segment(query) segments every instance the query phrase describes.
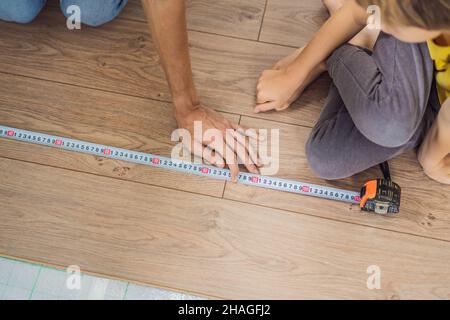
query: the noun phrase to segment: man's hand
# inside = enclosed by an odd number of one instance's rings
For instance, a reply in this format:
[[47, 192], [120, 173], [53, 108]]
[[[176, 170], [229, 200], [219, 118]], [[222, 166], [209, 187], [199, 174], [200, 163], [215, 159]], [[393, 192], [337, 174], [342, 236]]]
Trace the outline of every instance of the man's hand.
[[[256, 153], [251, 145], [251, 137], [245, 135], [244, 128], [228, 121], [218, 113], [200, 105], [193, 79], [189, 54], [185, 12], [185, 0], [142, 0], [143, 7], [147, 16], [153, 40], [158, 50], [163, 68], [165, 72], [172, 95], [175, 109], [175, 114], [179, 127], [187, 129], [194, 138], [184, 146], [190, 151], [211, 163], [221, 166], [228, 165], [230, 169], [233, 181], [236, 181], [239, 171], [238, 163], [243, 163], [251, 173], [257, 173], [260, 164]], [[209, 129], [217, 129], [221, 134], [221, 141], [204, 141], [204, 137], [196, 137], [194, 133], [194, 125], [197, 121], [201, 122], [203, 132]], [[214, 148], [214, 143], [225, 148]]]
[[[179, 127], [186, 129], [191, 133], [191, 141], [183, 141], [183, 145], [193, 154], [206, 160], [210, 163], [219, 167], [224, 167], [225, 163], [230, 169], [232, 181], [236, 183], [239, 172], [239, 163], [244, 164], [248, 171], [255, 174], [259, 173], [258, 168], [262, 166], [254, 147], [253, 141], [260, 139], [257, 135], [247, 131], [244, 127], [230, 122], [214, 110], [199, 105], [194, 108], [176, 112], [176, 117]], [[200, 122], [202, 126], [201, 137], [194, 135], [194, 122]], [[217, 129], [213, 131], [217, 133], [213, 138], [203, 135], [209, 129]], [[213, 141], [217, 137], [222, 141]]]
[[[216, 112], [200, 105], [193, 79], [189, 54], [185, 12], [185, 1], [179, 0], [142, 0], [143, 7], [148, 18], [150, 28], [154, 42], [160, 55], [162, 66], [165, 72], [172, 95], [175, 109], [175, 114], [179, 127], [189, 130], [193, 141], [183, 141], [186, 148], [191, 152], [213, 164], [223, 167], [226, 163], [229, 167], [231, 172], [232, 180], [236, 182], [239, 171], [239, 163], [244, 164], [250, 173], [258, 173], [258, 169], [261, 165], [252, 144], [255, 137], [247, 136], [246, 130], [240, 126], [230, 122]], [[209, 129], [217, 129], [213, 131], [220, 133], [218, 141], [207, 141], [213, 138], [202, 134]], [[195, 135], [194, 128], [195, 122], [200, 122], [202, 126], [201, 138]]]

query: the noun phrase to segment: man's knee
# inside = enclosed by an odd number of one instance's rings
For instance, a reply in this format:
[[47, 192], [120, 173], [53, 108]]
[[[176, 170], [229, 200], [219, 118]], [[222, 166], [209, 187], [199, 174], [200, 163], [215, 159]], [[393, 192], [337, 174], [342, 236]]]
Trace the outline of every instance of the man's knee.
[[21, 23], [29, 23], [33, 21], [45, 5], [46, 0], [2, 0], [0, 4], [0, 19], [12, 22]]
[[69, 17], [72, 13], [70, 9], [70, 6], [74, 5], [79, 7], [81, 16], [81, 23], [85, 24], [89, 26], [96, 27], [104, 24], [111, 21], [117, 17], [126, 4], [128, 0], [61, 0], [61, 9], [66, 17]]

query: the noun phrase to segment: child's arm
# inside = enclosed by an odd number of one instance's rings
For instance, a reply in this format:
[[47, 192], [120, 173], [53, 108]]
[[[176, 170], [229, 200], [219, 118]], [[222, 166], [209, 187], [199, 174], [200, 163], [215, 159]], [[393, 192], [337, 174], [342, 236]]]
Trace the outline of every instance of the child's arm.
[[279, 70], [266, 70], [258, 81], [257, 90], [257, 101], [256, 112], [265, 111], [276, 109], [279, 110], [287, 108], [293, 101], [297, 97], [298, 89], [305, 85], [311, 73], [323, 63], [331, 54], [338, 47], [348, 41], [363, 29], [366, 25], [368, 14], [357, 4], [353, 1], [349, 1], [325, 23], [312, 40], [295, 60], [287, 68]]
[[425, 173], [431, 178], [441, 183], [450, 184], [450, 99], [449, 97], [442, 106], [438, 116], [434, 124], [428, 133], [419, 151], [419, 160], [424, 169]]

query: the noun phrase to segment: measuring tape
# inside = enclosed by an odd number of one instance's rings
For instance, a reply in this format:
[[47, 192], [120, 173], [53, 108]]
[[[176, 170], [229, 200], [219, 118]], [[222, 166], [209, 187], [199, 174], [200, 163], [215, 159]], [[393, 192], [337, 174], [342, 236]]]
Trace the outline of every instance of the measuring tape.
[[[135, 163], [170, 170], [207, 177], [218, 180], [231, 181], [231, 175], [229, 170], [206, 165], [188, 162], [152, 154], [133, 151], [79, 140], [30, 131], [4, 126], [0, 125], [0, 138], [3, 138], [56, 148], [69, 151], [93, 155], [111, 159]], [[238, 177], [238, 183], [258, 187], [305, 195], [355, 204], [359, 204], [361, 200], [360, 193], [334, 188], [285, 179], [252, 174], [241, 172]]]

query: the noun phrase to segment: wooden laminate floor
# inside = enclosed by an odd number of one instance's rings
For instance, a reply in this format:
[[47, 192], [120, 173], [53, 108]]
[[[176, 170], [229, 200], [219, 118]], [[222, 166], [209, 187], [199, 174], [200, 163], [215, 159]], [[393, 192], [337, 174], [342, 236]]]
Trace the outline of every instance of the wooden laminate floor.
[[[366, 298], [370, 299], [427, 298], [450, 298], [450, 187], [437, 184], [424, 175], [413, 152], [398, 157], [391, 163], [393, 175], [403, 188], [402, 213], [392, 219], [364, 214], [351, 205], [237, 185], [110, 160], [0, 139], [0, 255], [39, 262], [59, 267], [77, 264], [84, 271], [219, 298]], [[171, 154], [170, 134], [176, 127], [168, 90], [139, 2], [132, 0], [118, 19], [100, 28], [84, 28], [80, 31], [68, 31], [56, 1], [49, 0], [48, 5], [32, 24], [22, 25], [0, 22], [0, 124], [164, 155]], [[364, 181], [379, 174], [376, 168], [352, 178], [332, 183], [315, 178], [305, 161], [304, 144], [320, 112], [330, 82], [326, 76], [319, 79], [288, 112], [253, 115], [255, 83], [261, 71], [306, 42], [327, 17], [320, 0], [217, 0], [189, 0], [188, 5], [189, 34], [195, 79], [204, 103], [231, 120], [253, 128], [280, 128], [280, 177], [358, 190]], [[374, 265], [381, 269], [381, 290], [369, 290], [366, 285], [368, 267]]]

